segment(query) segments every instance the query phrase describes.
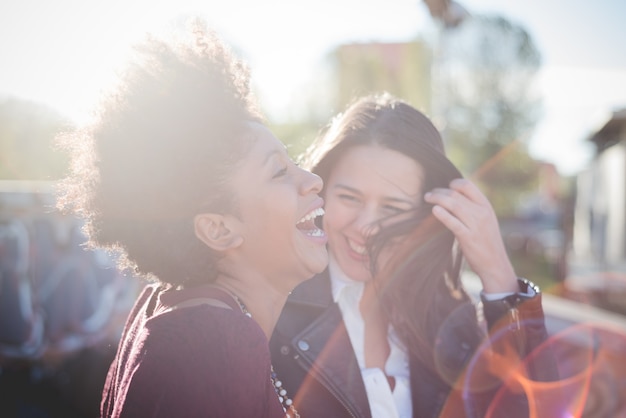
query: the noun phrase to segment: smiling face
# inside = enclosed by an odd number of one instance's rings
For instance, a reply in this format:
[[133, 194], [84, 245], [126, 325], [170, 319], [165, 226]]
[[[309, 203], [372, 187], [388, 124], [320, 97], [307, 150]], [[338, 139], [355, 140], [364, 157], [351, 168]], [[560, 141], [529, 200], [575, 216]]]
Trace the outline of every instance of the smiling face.
[[256, 123], [250, 123], [249, 133], [252, 139], [248, 153], [233, 176], [231, 185], [236, 192], [235, 204], [243, 241], [239, 249], [244, 258], [255, 270], [269, 278], [291, 288], [325, 269], [328, 261], [328, 256], [326, 248], [327, 238], [324, 232], [315, 226], [314, 218], [323, 214], [323, 201], [318, 195], [322, 188], [322, 180], [317, 176], [298, 167], [288, 155], [285, 146], [265, 127]]
[[[354, 280], [366, 281], [371, 279], [370, 260], [366, 248], [366, 243], [369, 236], [377, 232], [377, 222], [385, 218], [416, 208], [421, 200], [423, 172], [420, 166], [412, 159], [399, 152], [374, 145], [364, 145], [350, 148], [338, 161], [330, 173], [326, 186], [325, 201], [324, 229], [328, 236], [329, 250], [332, 256], [344, 273]], [[384, 263], [384, 252], [380, 261]]]

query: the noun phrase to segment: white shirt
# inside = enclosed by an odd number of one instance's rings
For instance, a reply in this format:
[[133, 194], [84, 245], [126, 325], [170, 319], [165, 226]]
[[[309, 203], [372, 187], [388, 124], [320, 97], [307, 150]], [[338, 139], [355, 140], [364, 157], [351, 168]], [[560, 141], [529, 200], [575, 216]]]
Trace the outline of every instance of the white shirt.
[[[364, 283], [350, 279], [336, 263], [331, 255], [329, 262], [329, 270], [333, 299], [338, 305], [359, 365], [367, 394], [372, 418], [412, 418], [412, 401], [410, 389], [410, 375], [408, 353], [391, 325], [388, 330], [388, 340], [390, 348], [390, 354], [385, 365], [385, 373], [379, 368], [365, 368], [364, 323], [359, 307], [364, 288]], [[498, 300], [514, 293], [513, 292], [499, 293], [483, 293], [487, 300]], [[395, 386], [392, 392], [387, 379], [387, 375], [395, 378]], [[534, 296], [535, 292], [530, 287], [526, 295]]]
[[[340, 308], [344, 322], [360, 368], [373, 418], [410, 418], [412, 414], [412, 403], [410, 387], [410, 375], [408, 355], [391, 324], [388, 331], [388, 341], [390, 348], [390, 354], [386, 362], [384, 372], [379, 368], [365, 368], [364, 323], [359, 307], [364, 288], [364, 283], [352, 280], [347, 277], [331, 257], [329, 267], [333, 298]], [[387, 376], [395, 378], [395, 386], [393, 392], [390, 387]]]

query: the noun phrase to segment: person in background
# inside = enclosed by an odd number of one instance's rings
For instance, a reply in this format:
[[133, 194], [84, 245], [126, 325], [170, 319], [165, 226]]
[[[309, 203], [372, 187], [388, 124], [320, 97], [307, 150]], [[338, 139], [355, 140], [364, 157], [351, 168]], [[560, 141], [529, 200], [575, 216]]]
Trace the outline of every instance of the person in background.
[[[440, 134], [428, 118], [408, 104], [388, 94], [361, 97], [336, 118], [306, 153], [303, 164], [324, 179], [325, 213], [322, 226], [329, 238], [329, 269], [297, 287], [289, 297], [270, 342], [274, 366], [295, 397], [294, 403], [303, 416], [362, 417], [430, 417], [529, 416], [529, 400], [520, 387], [522, 381], [558, 381], [558, 370], [549, 351], [538, 348], [547, 338], [539, 289], [530, 281], [517, 277], [505, 249], [493, 209], [483, 193], [447, 159]], [[463, 256], [482, 283], [482, 310], [477, 310], [460, 282]], [[533, 399], [533, 408], [552, 408]]]
[[284, 387], [272, 369], [268, 341], [288, 293], [300, 283], [327, 267], [326, 236], [313, 222], [322, 213], [321, 178], [296, 166], [279, 140], [264, 125], [250, 95], [248, 70], [214, 34], [198, 21], [185, 37], [166, 39], [150, 37], [136, 47], [137, 59], [130, 63], [119, 87], [103, 101], [95, 123], [66, 137], [64, 143], [73, 153], [73, 171], [61, 190], [61, 206], [85, 216], [88, 235], [94, 245], [123, 251], [125, 266], [151, 279], [130, 313], [104, 387], [101, 409], [102, 417], [271, 417], [298, 416]]

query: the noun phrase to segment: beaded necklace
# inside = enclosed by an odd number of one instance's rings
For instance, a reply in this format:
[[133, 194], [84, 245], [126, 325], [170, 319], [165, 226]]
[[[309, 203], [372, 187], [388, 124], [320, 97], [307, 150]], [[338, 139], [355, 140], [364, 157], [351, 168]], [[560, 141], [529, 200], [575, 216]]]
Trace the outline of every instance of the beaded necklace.
[[[282, 382], [278, 378], [276, 373], [274, 370], [273, 365], [271, 365], [271, 369], [270, 378], [272, 384], [287, 418], [301, 418], [299, 414], [295, 408], [292, 400], [288, 396], [286, 390], [282, 385]], [[243, 302], [237, 295], [231, 293], [233, 297], [238, 304], [241, 310], [247, 317], [252, 318], [252, 316]]]

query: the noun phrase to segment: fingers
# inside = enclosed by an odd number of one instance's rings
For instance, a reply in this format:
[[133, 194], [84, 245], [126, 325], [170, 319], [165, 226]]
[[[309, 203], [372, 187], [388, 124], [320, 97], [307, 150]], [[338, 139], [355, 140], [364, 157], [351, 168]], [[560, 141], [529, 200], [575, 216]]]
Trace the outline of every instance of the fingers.
[[456, 234], [463, 232], [463, 227], [465, 228], [470, 227], [463, 218], [463, 206], [467, 207], [469, 203], [462, 202], [467, 200], [466, 198], [456, 192], [449, 190], [442, 190], [438, 191], [434, 191], [426, 195], [425, 198], [429, 203], [433, 204], [432, 212], [435, 217], [440, 221], [449, 229]]
[[434, 205], [440, 205], [450, 212], [457, 215], [461, 212], [466, 211], [474, 207], [491, 208], [491, 205], [487, 198], [475, 184], [469, 180], [460, 178], [454, 180], [450, 183], [449, 188], [436, 188], [425, 194], [425, 200]]
[[459, 218], [453, 215], [447, 210], [441, 206], [435, 205], [432, 210], [433, 215], [447, 228], [458, 238], [464, 236], [468, 231], [468, 226], [463, 223]]
[[[455, 179], [450, 184], [450, 188], [437, 188], [427, 193], [424, 197], [425, 201], [433, 205], [433, 215], [460, 238], [459, 234], [463, 234], [467, 228], [473, 230], [490, 224], [495, 222], [495, 217], [491, 205], [487, 199], [474, 183], [466, 179]], [[465, 229], [461, 228], [463, 225]]]
[[461, 194], [465, 196], [470, 200], [480, 204], [484, 204], [488, 200], [485, 196], [475, 183], [467, 179], [461, 178], [451, 180], [449, 188], [456, 191]]
[[432, 214], [437, 219], [454, 234], [470, 267], [480, 277], [486, 291], [495, 292], [506, 291], [517, 286], [514, 271], [503, 244], [496, 215], [488, 199], [472, 181], [465, 179], [456, 179], [451, 181], [448, 188], [435, 188], [424, 195], [425, 201], [433, 205]]

